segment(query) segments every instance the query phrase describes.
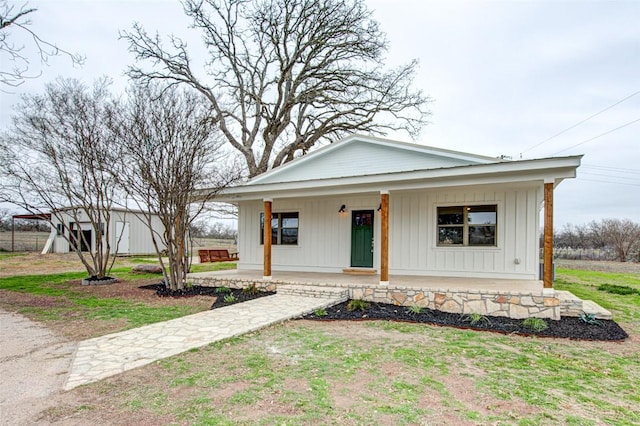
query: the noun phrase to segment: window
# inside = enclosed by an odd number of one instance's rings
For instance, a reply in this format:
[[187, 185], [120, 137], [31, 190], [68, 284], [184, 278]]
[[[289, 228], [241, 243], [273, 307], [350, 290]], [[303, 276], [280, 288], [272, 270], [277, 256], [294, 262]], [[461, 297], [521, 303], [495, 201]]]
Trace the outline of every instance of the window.
[[[298, 245], [299, 214], [296, 212], [292, 212], [288, 213], [273, 213], [271, 225], [272, 231], [272, 245]], [[264, 245], [264, 213], [261, 213], [260, 218], [260, 243]]]
[[437, 212], [438, 240], [437, 245], [442, 246], [456, 245], [463, 246], [496, 246], [497, 205], [479, 205], [477, 206], [460, 206], [438, 207]]

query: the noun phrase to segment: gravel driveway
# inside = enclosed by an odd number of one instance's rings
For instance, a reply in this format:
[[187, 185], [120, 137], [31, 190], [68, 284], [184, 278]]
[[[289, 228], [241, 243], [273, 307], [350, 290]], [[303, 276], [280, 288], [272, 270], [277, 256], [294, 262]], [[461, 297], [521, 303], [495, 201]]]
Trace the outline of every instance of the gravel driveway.
[[18, 314], [8, 312], [0, 309], [0, 375], [1, 379], [0, 394], [0, 425], [22, 425], [49, 424], [38, 417], [38, 413], [56, 404], [53, 395], [61, 391], [67, 377], [76, 343], [67, 341], [62, 337], [26, 318]]

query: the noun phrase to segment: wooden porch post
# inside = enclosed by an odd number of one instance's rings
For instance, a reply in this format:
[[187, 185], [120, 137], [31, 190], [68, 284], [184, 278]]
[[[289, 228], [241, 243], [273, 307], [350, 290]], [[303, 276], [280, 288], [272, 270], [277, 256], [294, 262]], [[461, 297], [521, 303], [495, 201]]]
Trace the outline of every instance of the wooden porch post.
[[381, 253], [380, 266], [381, 270], [380, 277], [380, 285], [389, 285], [389, 195], [388, 191], [381, 191]]
[[272, 238], [271, 218], [272, 216], [272, 200], [264, 199], [264, 223], [263, 246], [264, 250], [263, 267], [263, 279], [271, 279], [271, 260]]
[[543, 289], [553, 289], [553, 204], [554, 182], [544, 182], [544, 234], [543, 257]]

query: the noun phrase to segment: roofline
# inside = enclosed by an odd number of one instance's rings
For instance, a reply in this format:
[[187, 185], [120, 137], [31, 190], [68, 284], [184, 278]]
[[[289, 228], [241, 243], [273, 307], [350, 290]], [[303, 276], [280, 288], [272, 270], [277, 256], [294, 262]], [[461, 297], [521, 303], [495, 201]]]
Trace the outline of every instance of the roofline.
[[263, 173], [249, 180], [246, 184], [257, 184], [262, 180], [274, 174], [278, 174], [282, 171], [296, 165], [312, 160], [328, 152], [341, 147], [355, 140], [364, 140], [379, 145], [400, 147], [417, 152], [426, 153], [442, 153], [454, 158], [493, 163], [509, 161], [502, 159], [440, 148], [433, 147], [416, 143], [403, 142], [394, 140], [371, 136], [358, 134], [354, 134], [324, 146], [306, 155], [299, 157], [280, 166]]
[[281, 196], [283, 192], [291, 196], [337, 192], [347, 193], [352, 192], [373, 191], [382, 189], [393, 190], [497, 183], [532, 181], [555, 179], [556, 185], [566, 178], [575, 178], [582, 155], [576, 156], [558, 157], [458, 166], [445, 168], [416, 170], [407, 172], [396, 172], [359, 176], [278, 183], [248, 183], [221, 191], [215, 201], [234, 202], [244, 199], [260, 199], [264, 197], [286, 198]]

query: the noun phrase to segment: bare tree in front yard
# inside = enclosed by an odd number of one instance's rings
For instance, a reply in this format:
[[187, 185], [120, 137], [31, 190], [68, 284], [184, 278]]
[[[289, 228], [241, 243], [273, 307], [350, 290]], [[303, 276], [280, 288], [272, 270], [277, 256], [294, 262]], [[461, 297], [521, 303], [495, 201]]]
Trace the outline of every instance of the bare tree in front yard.
[[[119, 159], [114, 172], [122, 187], [147, 215], [147, 224], [152, 233], [153, 241], [164, 275], [166, 285], [173, 291], [183, 289], [190, 266], [190, 249], [188, 245], [188, 232], [196, 216], [206, 203], [214, 198], [217, 192], [238, 178], [240, 174], [225, 162], [225, 155], [221, 148], [223, 142], [216, 131], [217, 123], [212, 120], [208, 104], [197, 91], [181, 91], [176, 87], [161, 87], [153, 84], [145, 87], [138, 86], [131, 89], [128, 101], [113, 109], [111, 125], [116, 135]], [[163, 234], [153, 233], [151, 225], [151, 214], [157, 214], [164, 227]], [[164, 247], [169, 261], [166, 266], [161, 252]], [[200, 191], [198, 200], [193, 199], [193, 194], [203, 187], [207, 191]]]
[[[108, 224], [115, 191], [114, 182], [109, 171], [109, 139], [105, 121], [105, 108], [111, 97], [108, 80], [104, 78], [97, 81], [90, 88], [73, 79], [59, 79], [47, 86], [43, 95], [26, 95], [16, 108], [11, 129], [0, 138], [0, 149], [3, 153], [0, 168], [0, 201], [9, 202], [33, 214], [52, 214], [50, 223], [54, 228], [57, 222], [63, 226], [61, 234], [80, 258], [90, 277], [104, 278], [111, 266]], [[88, 223], [95, 237], [93, 246], [80, 229], [83, 222]], [[87, 252], [82, 252], [82, 246], [92, 248]]]
[[[176, 37], [171, 37], [169, 46], [164, 46], [160, 37], [148, 35], [139, 23], [130, 32], [122, 32], [138, 62], [128, 70], [129, 76], [144, 83], [158, 81], [191, 87], [202, 94], [209, 102], [212, 117], [217, 121], [223, 138], [243, 157], [250, 178], [306, 153], [321, 141], [328, 142], [355, 132], [380, 134], [400, 130], [416, 136], [426, 122], [428, 98], [411, 86], [417, 67], [417, 60], [390, 70], [384, 63], [388, 45], [384, 34], [362, 0], [184, 0], [185, 13], [192, 19], [194, 28], [200, 31], [209, 55], [200, 74], [201, 66], [194, 65], [185, 43]], [[155, 67], [148, 69], [139, 66], [145, 61]]]
[[594, 221], [589, 224], [589, 228], [594, 242], [599, 245], [612, 247], [616, 251], [617, 259], [622, 262], [626, 262], [633, 251], [640, 249], [640, 224], [634, 222], [629, 219], [602, 219], [600, 222]]

